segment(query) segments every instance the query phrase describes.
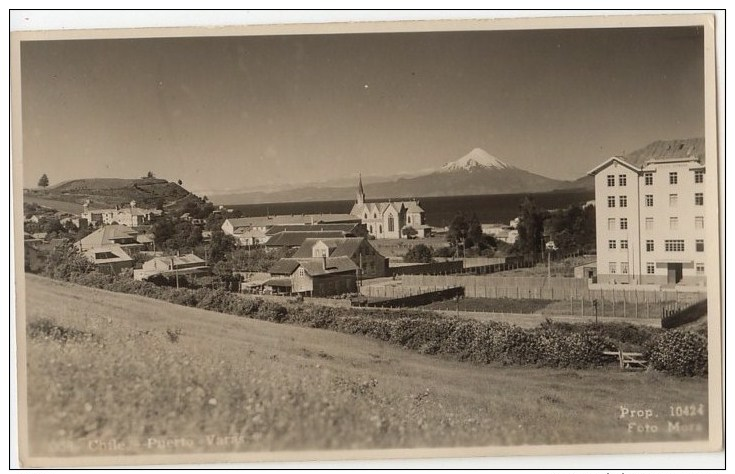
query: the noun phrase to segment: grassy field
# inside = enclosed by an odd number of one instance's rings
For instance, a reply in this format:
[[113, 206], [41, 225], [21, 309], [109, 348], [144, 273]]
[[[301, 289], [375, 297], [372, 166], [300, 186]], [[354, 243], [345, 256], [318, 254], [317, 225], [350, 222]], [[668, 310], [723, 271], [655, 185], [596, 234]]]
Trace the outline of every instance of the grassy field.
[[[211, 452], [320, 449], [379, 448], [658, 441], [706, 438], [706, 416], [693, 418], [704, 431], [668, 432], [669, 405], [707, 404], [707, 379], [680, 379], [656, 373], [621, 372], [617, 369], [576, 370], [481, 366], [418, 354], [364, 337], [276, 324], [183, 307], [135, 296], [107, 292], [27, 275], [26, 280], [29, 335], [27, 346], [29, 433], [31, 455]], [[655, 417], [648, 420], [621, 418], [621, 407], [652, 410]], [[658, 426], [658, 432], [639, 433], [635, 427], [646, 424]], [[638, 423], [630, 432], [629, 422]]]

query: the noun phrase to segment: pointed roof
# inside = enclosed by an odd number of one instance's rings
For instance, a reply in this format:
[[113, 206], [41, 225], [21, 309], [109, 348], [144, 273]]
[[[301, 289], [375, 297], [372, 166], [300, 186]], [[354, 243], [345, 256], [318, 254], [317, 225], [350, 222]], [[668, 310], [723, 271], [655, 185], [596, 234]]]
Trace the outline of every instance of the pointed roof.
[[107, 245], [103, 246], [92, 247], [86, 250], [84, 254], [89, 260], [96, 264], [107, 264], [121, 262], [127, 262], [133, 260], [123, 249], [120, 245]]
[[701, 138], [696, 138], [669, 140], [660, 140], [653, 142], [642, 148], [632, 152], [624, 156], [613, 156], [587, 173], [593, 176], [614, 162], [616, 162], [634, 171], [639, 172], [651, 162], [670, 161], [696, 161], [703, 165], [705, 162], [705, 139]]
[[361, 172], [359, 175], [358, 192], [360, 195], [364, 195], [365, 194], [361, 177]]
[[338, 231], [307, 231], [303, 232], [297, 231], [284, 231], [275, 234], [268, 239], [265, 243], [265, 247], [293, 247], [300, 246], [306, 239], [315, 238], [336, 238], [344, 236], [344, 232]]
[[641, 170], [627, 162], [623, 157], [613, 156], [602, 163], [590, 171], [586, 174], [594, 176], [612, 164], [617, 163], [636, 172], [640, 173]]
[[312, 257], [313, 248], [317, 243], [321, 242], [327, 246], [330, 250], [330, 257], [342, 257], [340, 256], [352, 257], [359, 249], [363, 242], [367, 240], [363, 237], [343, 237], [341, 238], [309, 238], [304, 240], [300, 247], [293, 256], [293, 258], [308, 258]]
[[354, 272], [358, 269], [357, 265], [348, 257], [342, 256], [341, 257], [317, 258], [284, 258], [275, 263], [269, 270], [270, 275], [290, 275], [300, 267], [303, 267], [307, 274], [313, 277], [337, 273]]
[[124, 225], [118, 224], [114, 224], [104, 226], [85, 237], [78, 242], [78, 245], [83, 249], [114, 244], [120, 240], [131, 239], [137, 240], [138, 232]]

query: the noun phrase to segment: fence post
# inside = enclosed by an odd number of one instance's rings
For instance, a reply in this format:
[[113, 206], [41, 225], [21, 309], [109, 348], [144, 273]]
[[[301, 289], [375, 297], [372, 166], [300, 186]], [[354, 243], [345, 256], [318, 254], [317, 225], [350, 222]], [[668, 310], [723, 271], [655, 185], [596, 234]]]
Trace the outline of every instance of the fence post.
[[584, 317], [584, 296], [582, 296], [581, 301], [581, 316]]
[[573, 303], [573, 299], [570, 295], [570, 312], [573, 317], [574, 315], [574, 308]]
[[639, 299], [638, 295], [638, 291], [636, 288], [635, 293], [635, 317], [636, 319], [639, 317], [638, 310], [638, 305]]
[[615, 317], [616, 315], [616, 303], [615, 286], [613, 286], [611, 294], [612, 294], [611, 299], [612, 297], [612, 317]]
[[602, 299], [602, 289], [600, 293], [601, 311], [600, 313], [603, 318], [605, 315], [605, 301], [603, 297]]

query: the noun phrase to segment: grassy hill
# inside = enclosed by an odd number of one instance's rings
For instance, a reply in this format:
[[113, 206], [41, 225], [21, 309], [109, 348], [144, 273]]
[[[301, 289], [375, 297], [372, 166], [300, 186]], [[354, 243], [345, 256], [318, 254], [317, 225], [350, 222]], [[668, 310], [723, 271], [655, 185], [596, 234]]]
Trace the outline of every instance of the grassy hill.
[[76, 213], [81, 212], [81, 205], [89, 199], [91, 208], [106, 208], [118, 205], [127, 205], [134, 199], [140, 207], [154, 207], [161, 205], [168, 206], [179, 203], [187, 199], [197, 199], [191, 193], [178, 184], [161, 179], [155, 178], [121, 179], [117, 178], [92, 178], [67, 181], [43, 190], [36, 189], [25, 191], [24, 200], [30, 202], [68, 212]]
[[[284, 450], [482, 446], [538, 444], [671, 441], [706, 438], [706, 417], [696, 419], [703, 424], [704, 432], [630, 434], [627, 419], [620, 419], [620, 405], [650, 408], [661, 417], [654, 422], [665, 428], [669, 404], [707, 403], [707, 379], [680, 379], [653, 373], [623, 373], [616, 369], [575, 370], [482, 366], [423, 355], [364, 337], [276, 324], [174, 305], [146, 298], [97, 290], [26, 274], [29, 437], [32, 455], [219, 452], [243, 452]], [[126, 445], [113, 453], [95, 450], [89, 441], [124, 441]], [[186, 445], [163, 447], [157, 444], [166, 439], [186, 439]]]

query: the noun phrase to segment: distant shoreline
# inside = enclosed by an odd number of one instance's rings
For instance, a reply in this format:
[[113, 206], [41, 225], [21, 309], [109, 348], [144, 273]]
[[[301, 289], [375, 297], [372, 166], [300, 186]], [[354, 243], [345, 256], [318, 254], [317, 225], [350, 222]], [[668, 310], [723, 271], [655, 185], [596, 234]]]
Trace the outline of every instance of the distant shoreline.
[[[469, 215], [475, 212], [482, 223], [507, 223], [518, 215], [520, 202], [527, 196], [533, 198], [538, 206], [548, 209], [564, 208], [574, 204], [581, 204], [594, 199], [594, 190], [576, 189], [534, 193], [494, 194], [458, 196], [424, 197], [417, 197], [426, 212], [426, 221], [429, 226], [442, 227], [448, 225], [452, 218], [459, 212]], [[227, 207], [239, 210], [246, 216], [281, 215], [320, 213], [349, 213], [355, 200], [327, 200], [325, 201], [299, 201], [225, 205]], [[392, 198], [396, 201], [408, 200], [412, 198]], [[367, 202], [380, 200], [380, 198], [368, 199]], [[213, 203], [218, 204], [215, 196]]]

